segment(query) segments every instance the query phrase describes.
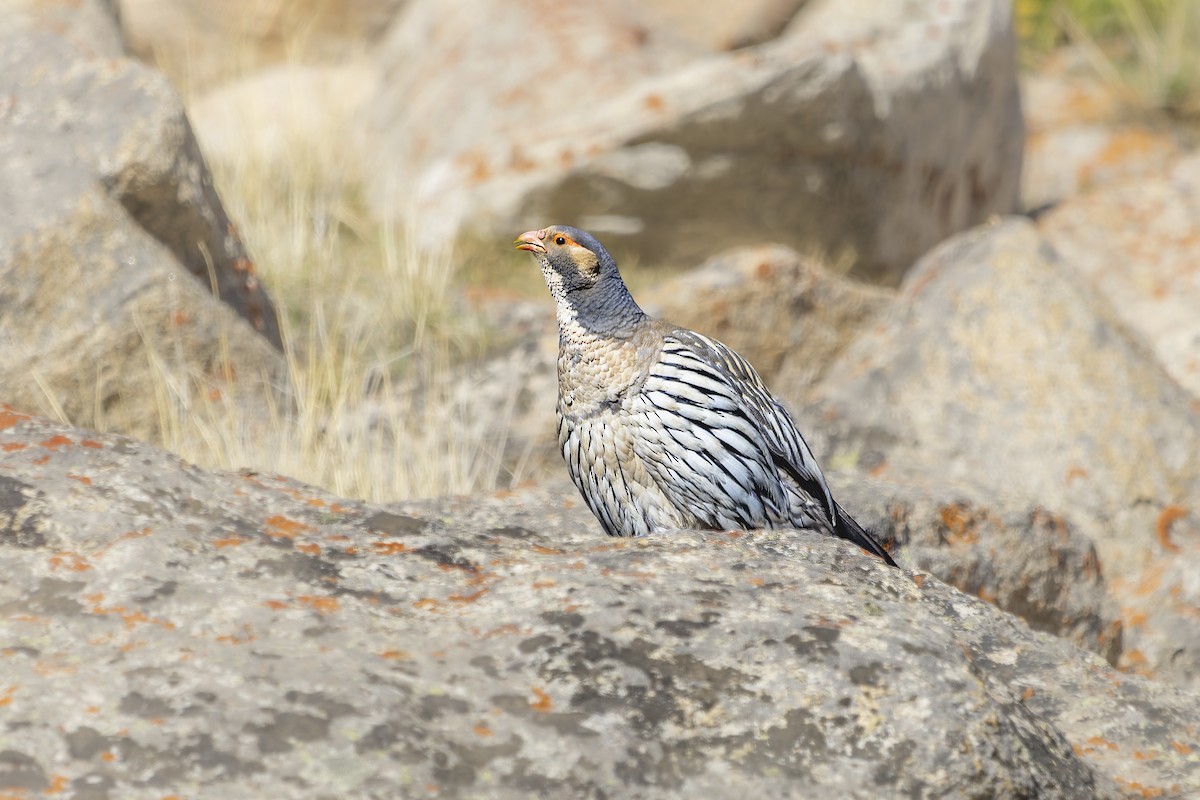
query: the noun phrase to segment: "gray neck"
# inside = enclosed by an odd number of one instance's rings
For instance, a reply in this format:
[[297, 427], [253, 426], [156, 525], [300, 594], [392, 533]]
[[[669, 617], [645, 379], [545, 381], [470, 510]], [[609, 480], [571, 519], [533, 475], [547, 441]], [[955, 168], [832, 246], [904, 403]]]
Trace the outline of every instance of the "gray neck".
[[648, 316], [638, 305], [621, 282], [609, 282], [589, 289], [572, 292], [557, 300], [557, 318], [560, 337], [577, 341], [581, 339], [610, 338], [627, 339]]

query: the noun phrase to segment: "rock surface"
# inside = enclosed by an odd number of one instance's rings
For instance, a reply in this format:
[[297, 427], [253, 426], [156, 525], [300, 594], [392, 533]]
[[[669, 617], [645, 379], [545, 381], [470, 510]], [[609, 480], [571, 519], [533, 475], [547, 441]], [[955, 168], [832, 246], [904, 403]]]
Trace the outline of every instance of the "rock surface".
[[1022, 102], [1027, 130], [1024, 167], [1021, 182], [1022, 209], [1038, 211], [1085, 192], [1136, 179], [1154, 179], [1181, 153], [1180, 137], [1159, 125], [1130, 117], [1116, 90], [1096, 77], [1077, 51], [1066, 49], [1035, 70], [1021, 75]]
[[831, 472], [828, 477], [836, 499], [865, 527], [903, 553], [906, 565], [925, 571], [965, 593], [979, 597], [1024, 620], [1033, 628], [1060, 636], [1098, 654], [1111, 664], [1117, 664], [1123, 650], [1123, 627], [1120, 611], [1104, 578], [1094, 543], [1060, 515], [1039, 506], [1021, 506], [986, 489], [929, 482], [913, 485]]
[[366, 797], [434, 793], [446, 797], [756, 796], [873, 797], [885, 795], [1071, 798], [1178, 796], [1199, 791], [1200, 697], [1113, 671], [1097, 659], [923, 575], [890, 569], [842, 542], [794, 532], [681, 534], [631, 541], [604, 539], [578, 504], [564, 503], [558, 492], [377, 509], [341, 500], [283, 478], [203, 472], [149, 446], [27, 418], [0, 410], [0, 598], [3, 715], [1, 791], [101, 797]]
[[842, 277], [816, 261], [781, 245], [767, 245], [734, 249], [714, 257], [698, 267], [665, 281], [637, 298], [643, 307], [658, 317], [718, 339], [748, 358], [775, 394], [794, 402], [807, 395], [839, 353], [892, 302], [895, 293]]
[[1200, 555], [1200, 522], [1193, 504], [1200, 486], [1200, 415], [1193, 398], [1165, 373], [1147, 347], [1122, 324], [1105, 299], [1056, 256], [1029, 221], [1011, 220], [952, 239], [929, 254], [905, 280], [897, 305], [847, 349], [818, 390], [820, 424], [808, 427], [816, 452], [835, 453], [831, 461], [910, 481], [965, 482], [1003, 492], [1005, 506], [1054, 508], [1095, 544], [1102, 570], [1122, 610], [1125, 664], [1193, 683], [1200, 678], [1200, 582], [1189, 567]]
[[1200, 401], [1200, 237], [1200, 153], [1183, 159], [1154, 176], [1071, 198], [1046, 215], [1038, 226], [1066, 263], [1083, 274], [1108, 297], [1121, 320], [1147, 340], [1168, 373]]
[[124, 47], [119, 27], [108, 0], [0, 0], [0, 32], [12, 33], [32, 26], [62, 36], [83, 52], [93, 56], [118, 57], [124, 55]]
[[419, 216], [420, 231], [431, 244], [465, 226], [506, 232], [558, 222], [580, 225], [620, 250], [635, 250], [646, 263], [690, 264], [726, 248], [770, 241], [856, 255], [858, 272], [894, 284], [922, 251], [954, 232], [1015, 208], [1021, 159], [1022, 126], [1008, 4], [994, 0], [962, 0], [901, 10], [873, 2], [807, 4], [781, 39], [736, 53], [699, 58], [668, 31], [632, 27], [607, 4], [552, 8], [536, 1], [447, 4], [438, 0], [414, 0], [389, 34], [374, 127], [382, 136], [371, 196], [377, 210]]
[[209, 391], [261, 398], [260, 379], [282, 371], [279, 330], [273, 305], [258, 282], [247, 254], [220, 202], [177, 96], [163, 77], [128, 60], [93, 57], [62, 38], [33, 28], [10, 28], [0, 35], [0, 306], [5, 341], [0, 351], [0, 379], [8, 402], [148, 437], [156, 431], [155, 392], [173, 381], [185, 400], [193, 376]]

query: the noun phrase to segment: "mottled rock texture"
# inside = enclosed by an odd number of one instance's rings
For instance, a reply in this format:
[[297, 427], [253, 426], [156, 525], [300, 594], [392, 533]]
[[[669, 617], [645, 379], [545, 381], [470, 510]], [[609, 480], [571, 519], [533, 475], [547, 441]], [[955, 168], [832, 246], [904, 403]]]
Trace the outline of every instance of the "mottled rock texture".
[[0, 356], [0, 381], [6, 402], [98, 426], [112, 426], [147, 438], [156, 431], [155, 392], [170, 382], [185, 396], [191, 379], [226, 396], [260, 397], [257, 382], [282, 370], [277, 315], [215, 190], [179, 100], [164, 77], [129, 60], [103, 56], [59, 36], [9, 19], [0, 34], [0, 323], [4, 333]]
[[1107, 297], [1120, 318], [1147, 341], [1169, 374], [1200, 401], [1200, 166], [1200, 154], [1194, 154], [1149, 177], [1070, 198], [1045, 216], [1038, 226], [1066, 264], [1079, 271]]
[[4, 408], [0, 414], [0, 617], [2, 791], [98, 797], [397, 797], [434, 793], [448, 797], [913, 796], [1104, 798], [1199, 791], [1200, 699], [1184, 691], [1115, 672], [1097, 658], [923, 575], [891, 569], [844, 543], [801, 533], [682, 533], [633, 541], [604, 539], [567, 490], [372, 509], [280, 477], [205, 472], [144, 444], [30, 419]]
[[1064, 48], [1035, 69], [1021, 72], [1022, 105], [1027, 129], [1024, 166], [1021, 181], [1021, 206], [1035, 212], [1087, 192], [1128, 182], [1157, 179], [1181, 155], [1183, 137], [1160, 124], [1130, 113], [1117, 86], [1099, 78], [1078, 49]]
[[464, 227], [509, 231], [560, 223], [575, 224], [601, 237], [615, 252], [632, 251], [649, 263], [691, 264], [728, 247], [770, 241], [855, 255], [858, 273], [893, 284], [923, 251], [950, 234], [1016, 208], [1023, 133], [1008, 2], [973, 0], [903, 6], [870, 2], [806, 4], [779, 39], [729, 54], [701, 55], [669, 30], [632, 24], [616, 2], [567, 7], [536, 2], [413, 1], [398, 18], [381, 52], [383, 75], [373, 123], [380, 136], [378, 169], [372, 175], [371, 197], [381, 213], [416, 214], [430, 243]]
[[1200, 575], [1192, 568], [1200, 554], [1200, 523], [1194, 503], [1200, 487], [1200, 411], [1191, 395], [1170, 378], [1149, 347], [1123, 324], [1112, 303], [1055, 254], [1030, 221], [1013, 219], [957, 237], [934, 249], [907, 277], [896, 304], [843, 353], [817, 391], [819, 406], [806, 412], [816, 451], [837, 462], [908, 482], [963, 483], [989, 487], [1020, 509], [1039, 507], [1062, 513], [1075, 529], [1095, 543], [1100, 568], [1122, 610], [1125, 665], [1193, 683], [1200, 677]]
[[67, 39], [84, 52], [97, 56], [116, 57], [124, 54], [122, 38], [111, 4], [115, 0], [0, 0], [0, 31], [18, 31], [33, 26], [59, 35]]
[[892, 302], [895, 293], [840, 276], [814, 258], [801, 256], [783, 245], [762, 245], [735, 249], [712, 257], [696, 268], [659, 284], [638, 299], [647, 310], [682, 327], [700, 331], [725, 343], [750, 360], [775, 394], [795, 401], [805, 397], [840, 352]]
[[880, 539], [903, 551], [907, 566], [924, 570], [966, 593], [980, 597], [1023, 619], [1032, 628], [1061, 636], [1104, 657], [1109, 663], [1117, 664], [1123, 649], [1123, 627], [1120, 610], [1104, 578], [1095, 544], [1062, 515], [1035, 505], [1022, 505], [994, 490], [931, 480], [908, 484], [831, 472], [830, 481], [839, 502]]

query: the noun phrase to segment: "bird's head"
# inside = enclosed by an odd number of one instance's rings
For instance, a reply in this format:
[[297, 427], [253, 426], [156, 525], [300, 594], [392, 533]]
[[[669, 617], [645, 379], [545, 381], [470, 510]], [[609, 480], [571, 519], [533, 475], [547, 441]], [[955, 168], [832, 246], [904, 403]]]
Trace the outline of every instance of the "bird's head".
[[569, 226], [555, 225], [521, 234], [514, 243], [517, 248], [531, 252], [538, 262], [551, 293], [558, 305], [560, 324], [568, 317], [589, 328], [600, 328], [607, 319], [616, 322], [641, 312], [630, 296], [614, 260], [601, 243], [588, 233]]

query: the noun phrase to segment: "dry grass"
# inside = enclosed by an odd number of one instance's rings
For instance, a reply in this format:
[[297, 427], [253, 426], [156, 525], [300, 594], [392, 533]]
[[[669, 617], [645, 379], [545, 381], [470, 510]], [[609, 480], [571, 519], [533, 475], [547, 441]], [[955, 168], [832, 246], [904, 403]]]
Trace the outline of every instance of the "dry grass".
[[[456, 493], [506, 486], [517, 477], [502, 463], [512, 399], [487, 420], [469, 419], [454, 364], [483, 345], [487, 334], [456, 298], [454, 249], [433, 253], [415, 252], [405, 231], [372, 218], [361, 198], [356, 147], [339, 127], [302, 124], [292, 127], [248, 101], [238, 126], [244, 131], [283, 130], [285, 135], [261, 143], [248, 133], [239, 149], [210, 148], [210, 166], [223, 199], [281, 312], [289, 376], [273, 404], [248, 416], [244, 405], [213, 400], [195, 388], [196, 375], [181, 376], [162, 359], [156, 402], [164, 446], [190, 460], [211, 467], [283, 473], [343, 495], [377, 501]], [[323, 107], [322, 119], [346, 119], [353, 110]], [[312, 97], [293, 97], [299, 120]]]
[[1194, 0], [1017, 0], [1018, 27], [1028, 55], [1034, 56], [1066, 41], [1078, 47], [1094, 71], [1135, 111], [1161, 113], [1184, 120], [1200, 121], [1200, 31], [1200, 4]]

